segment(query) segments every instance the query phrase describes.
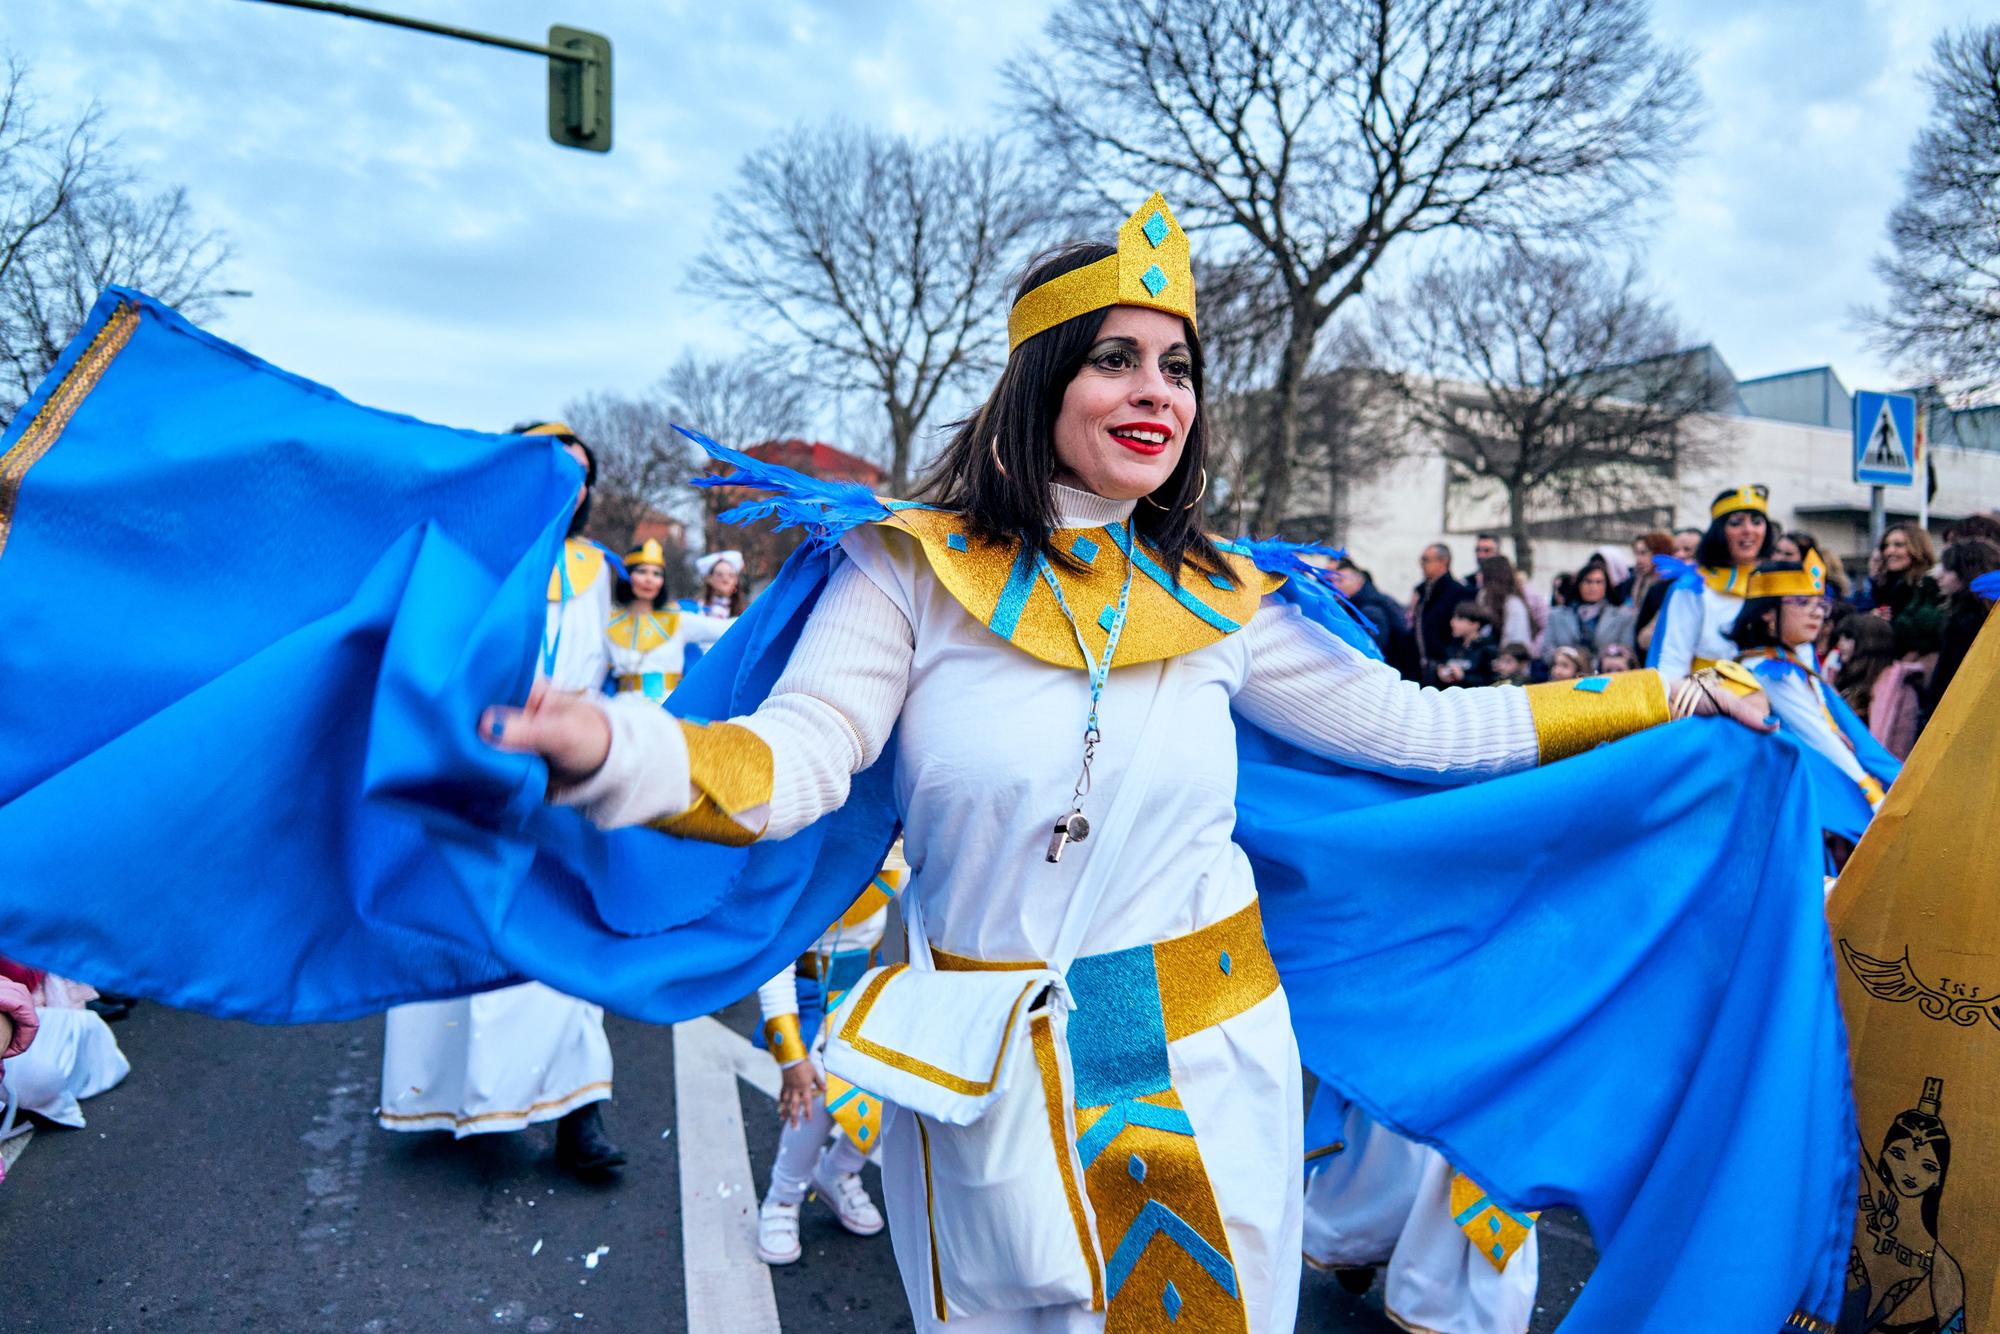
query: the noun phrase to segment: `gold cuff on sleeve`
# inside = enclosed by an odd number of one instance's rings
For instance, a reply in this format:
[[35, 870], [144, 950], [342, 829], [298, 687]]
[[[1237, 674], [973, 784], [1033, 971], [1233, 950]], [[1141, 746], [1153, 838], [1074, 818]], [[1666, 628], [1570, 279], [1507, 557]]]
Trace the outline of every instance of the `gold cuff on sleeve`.
[[1526, 686], [1542, 763], [1562, 759], [1670, 720], [1662, 678], [1653, 670], [1639, 670], [1573, 680]]
[[[774, 783], [772, 751], [764, 740], [745, 727], [729, 723], [706, 724], [680, 720], [687, 749], [691, 782], [696, 794], [693, 804], [683, 813], [654, 822], [654, 827], [683, 837], [742, 847], [756, 841], [766, 827]], [[754, 825], [743, 817], [757, 811]]]
[[794, 1013], [775, 1015], [764, 1022], [764, 1034], [768, 1049], [780, 1065], [789, 1065], [806, 1058], [808, 1053], [802, 1038], [798, 1015]]

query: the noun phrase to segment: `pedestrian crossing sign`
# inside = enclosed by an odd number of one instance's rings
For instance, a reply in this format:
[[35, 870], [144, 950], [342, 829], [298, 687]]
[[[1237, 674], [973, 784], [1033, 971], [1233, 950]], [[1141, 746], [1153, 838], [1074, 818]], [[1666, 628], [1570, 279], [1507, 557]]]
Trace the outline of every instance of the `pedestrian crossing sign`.
[[1857, 391], [1854, 397], [1853, 432], [1853, 478], [1857, 483], [1886, 486], [1913, 485], [1917, 444], [1915, 402], [1913, 396]]

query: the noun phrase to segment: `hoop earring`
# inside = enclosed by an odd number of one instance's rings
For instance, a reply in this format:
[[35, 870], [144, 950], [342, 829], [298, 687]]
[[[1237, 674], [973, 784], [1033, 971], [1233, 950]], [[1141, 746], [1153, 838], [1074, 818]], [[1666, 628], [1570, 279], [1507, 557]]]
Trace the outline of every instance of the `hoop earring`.
[[989, 441], [989, 454], [996, 469], [1003, 478], [1007, 478], [1008, 474], [997, 452], [997, 436]]
[[1174, 509], [1185, 510], [1194, 508], [1204, 496], [1208, 480], [1208, 475], [1204, 464], [1201, 469], [1201, 480], [1196, 496], [1186, 503], [1178, 507], [1170, 507], [1160, 504], [1149, 495], [1141, 498], [1147, 503], [1163, 511]]

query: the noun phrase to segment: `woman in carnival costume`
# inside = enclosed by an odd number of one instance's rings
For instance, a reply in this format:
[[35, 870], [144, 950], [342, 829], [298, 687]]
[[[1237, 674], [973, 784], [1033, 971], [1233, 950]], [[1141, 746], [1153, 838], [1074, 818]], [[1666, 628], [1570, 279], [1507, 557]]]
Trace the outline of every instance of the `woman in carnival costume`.
[[[706, 725], [617, 701], [602, 709], [538, 689], [525, 710], [493, 709], [484, 724], [495, 745], [545, 756], [560, 799], [607, 828], [640, 823], [724, 844], [786, 839], [834, 812], [896, 737], [894, 798], [911, 867], [912, 949], [938, 976], [1052, 968], [1063, 982], [1022, 992], [1036, 1012], [1015, 1070], [1038, 1110], [1002, 1116], [1007, 1131], [899, 1109], [885, 1129], [885, 1188], [899, 1266], [917, 1326], [1009, 1331], [1165, 1328], [1288, 1330], [1294, 1325], [1302, 1222], [1300, 1049], [1265, 939], [1252, 865], [1236, 842], [1239, 742], [1244, 722], [1298, 751], [1420, 784], [1462, 783], [1514, 772], [1683, 715], [1725, 713], [1763, 731], [1763, 702], [1688, 682], [1672, 698], [1655, 672], [1529, 689], [1428, 691], [1402, 679], [1296, 600], [1316, 596], [1302, 573], [1288, 582], [1261, 566], [1253, 545], [1217, 542], [1202, 531], [1200, 501], [1207, 483], [1200, 352], [1186, 238], [1157, 194], [1124, 224], [1118, 246], [1071, 245], [1032, 266], [1009, 315], [1010, 359], [992, 396], [960, 429], [932, 472], [928, 503], [882, 502], [843, 532], [825, 585], [768, 697], [752, 712]], [[992, 1080], [970, 1080], [928, 1047], [936, 1032], [872, 1041], [867, 1032], [956, 1022], [896, 1009], [894, 969], [862, 988], [838, 1035], [916, 1077], [990, 1093], [1010, 1049], [1002, 1036]], [[1061, 1187], [1018, 1197], [1007, 1189], [1049, 1165]], [[1084, 882], [1101, 901], [1070, 946]], [[766, 484], [823, 494], [764, 469]]]
[[1779, 535], [1769, 519], [1768, 487], [1751, 483], [1719, 494], [1711, 504], [1711, 523], [1698, 544], [1694, 569], [1684, 571], [1672, 582], [1656, 622], [1647, 660], [1668, 682], [1686, 678], [1695, 671], [1735, 657], [1736, 649], [1726, 635], [1742, 608], [1748, 582], [1758, 563], [1772, 557]]
[[824, 1018], [876, 961], [891, 903], [908, 875], [899, 845], [866, 889], [795, 964], [790, 964], [758, 989], [761, 1022], [757, 1040], [781, 1066], [782, 1083], [777, 1110], [783, 1124], [769, 1184], [758, 1213], [758, 1257], [773, 1265], [793, 1264], [800, 1256], [799, 1215], [808, 1189], [815, 1190], [847, 1230], [859, 1236], [875, 1236], [886, 1224], [860, 1179], [860, 1169], [879, 1141], [884, 1112], [879, 1097], [823, 1072]]
[[[531, 1124], [556, 1120], [556, 1161], [572, 1173], [593, 1177], [620, 1168], [626, 1156], [604, 1133], [599, 1103], [612, 1097], [612, 1060], [601, 1007], [531, 981], [462, 998], [395, 1006], [387, 1014], [378, 1123], [385, 1129], [404, 1132], [449, 1131], [456, 1137], [521, 1130]], [[605, 630], [615, 573], [604, 549], [583, 536], [597, 469], [589, 448], [565, 423], [527, 425], [516, 433], [554, 441], [585, 470], [561, 556], [550, 576], [535, 679], [558, 691], [581, 694], [600, 691], [609, 663]]]
[[739, 550], [727, 550], [705, 554], [695, 561], [696, 571], [701, 583], [701, 591], [698, 597], [681, 599], [682, 609], [710, 618], [727, 619], [740, 616], [748, 604], [748, 597], [742, 585], [743, 556]]
[[[709, 1013], [750, 993], [824, 934], [908, 825], [913, 968], [876, 971], [830, 1022], [827, 1062], [911, 1109], [882, 1132], [894, 1246], [925, 1324], [940, 1298], [979, 1327], [1289, 1328], [1302, 1224], [1299, 1060], [1383, 1125], [1438, 1152], [1516, 1211], [1573, 1204], [1600, 1250], [1566, 1334], [1819, 1331], [1837, 1308], [1851, 1235], [1855, 1132], [1817, 872], [1818, 827], [1799, 749], [1723, 724], [1639, 728], [1670, 714], [1659, 677], [1643, 671], [1528, 688], [1420, 692], [1375, 663], [1371, 639], [1287, 544], [1196, 542], [1201, 475], [1200, 360], [1184, 236], [1155, 200], [1104, 246], [1041, 267], [1022, 303], [998, 418], [977, 425], [930, 509], [717, 451], [772, 497], [743, 507], [813, 528], [739, 624], [657, 705], [530, 687], [583, 467], [541, 441], [455, 430], [357, 404], [223, 342], [140, 292], [108, 290], [0, 444], [0, 678], [36, 707], [0, 713], [0, 942], [22, 962], [197, 1011], [264, 1022], [324, 1022], [538, 981], [655, 1024]], [[142, 675], [94, 653], [96, 624], [64, 613], [117, 580], [151, 656]], [[989, 1058], [904, 1069], [866, 1052], [910, 1050], [890, 1021]], [[546, 798], [550, 776], [610, 824], [658, 812], [659, 828], [600, 829]], [[965, 1224], [986, 1222], [1023, 1248], [969, 1244]], [[958, 1188], [982, 1148], [1005, 1173]], [[962, 970], [956, 964], [1067, 963], [1065, 970]], [[979, 1005], [905, 1006], [941, 987]], [[1058, 445], [1086, 468], [1055, 487]], [[221, 530], [245, 558], [215, 560]], [[1019, 986], [1018, 1012], [986, 1007]]]
[[605, 629], [611, 669], [619, 693], [637, 693], [661, 703], [681, 680], [689, 648], [713, 644], [735, 620], [685, 614], [681, 607], [661, 613], [666, 597], [664, 549], [657, 539], [650, 539], [625, 556], [626, 574], [617, 580], [617, 603], [623, 608], [611, 617]]
[[1828, 783], [1818, 807], [1826, 830], [1856, 841], [1902, 764], [1878, 742], [1819, 671], [1814, 646], [1822, 632], [1830, 606], [1825, 565], [1815, 550], [1807, 549], [1801, 562], [1771, 561], [1761, 564], [1748, 580], [1743, 607], [1729, 633], [1739, 651], [1734, 665], [1754, 675], [1742, 684], [1763, 688], [1787, 735], [1807, 749], [1817, 762], [1808, 771]]

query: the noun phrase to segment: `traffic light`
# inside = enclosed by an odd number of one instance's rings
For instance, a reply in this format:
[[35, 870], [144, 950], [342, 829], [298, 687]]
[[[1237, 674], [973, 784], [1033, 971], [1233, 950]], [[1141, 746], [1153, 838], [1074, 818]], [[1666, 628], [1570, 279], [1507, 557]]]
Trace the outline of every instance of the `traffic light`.
[[548, 65], [548, 133], [556, 144], [598, 152], [609, 152], [612, 142], [612, 53], [610, 41], [603, 35], [561, 25], [550, 26], [547, 46], [554, 51], [570, 52], [580, 59], [549, 58]]

